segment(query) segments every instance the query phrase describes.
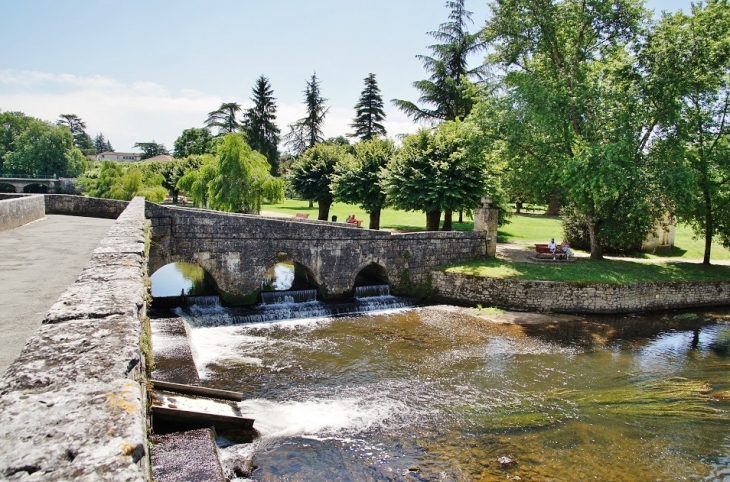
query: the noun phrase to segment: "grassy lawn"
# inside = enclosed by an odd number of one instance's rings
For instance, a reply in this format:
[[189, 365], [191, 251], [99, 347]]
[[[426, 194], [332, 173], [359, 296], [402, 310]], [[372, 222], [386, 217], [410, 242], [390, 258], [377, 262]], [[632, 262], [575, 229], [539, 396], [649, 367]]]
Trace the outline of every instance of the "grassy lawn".
[[708, 266], [692, 263], [644, 263], [633, 261], [612, 260], [594, 261], [582, 259], [569, 263], [516, 263], [493, 258], [466, 263], [447, 268], [445, 272], [461, 273], [487, 277], [553, 281], [586, 282], [618, 283], [664, 281], [730, 281], [730, 266], [718, 265]]
[[[426, 224], [426, 215], [422, 212], [410, 212], [391, 209], [386, 209], [381, 212], [380, 229], [403, 231], [424, 231]], [[318, 213], [317, 202], [310, 210], [308, 201], [287, 199], [283, 203], [275, 204], [266, 204], [262, 206], [262, 211], [276, 212], [293, 216], [297, 213], [308, 213], [310, 219], [317, 219]], [[357, 207], [342, 203], [333, 203], [329, 210], [330, 221], [333, 215], [337, 216], [338, 222], [343, 222], [351, 214], [355, 214], [356, 218], [363, 221], [362, 227], [367, 227], [369, 223], [369, 215]], [[473, 231], [473, 220], [464, 218], [465, 223], [457, 223], [458, 214], [454, 214], [453, 226], [455, 230], [464, 231]]]
[[[627, 282], [634, 281], [697, 279], [729, 279], [730, 273], [721, 267], [679, 266], [672, 263], [639, 263], [628, 261], [615, 261], [591, 262], [582, 259], [575, 263], [554, 265], [549, 263], [541, 264], [510, 263], [488, 260], [482, 269], [475, 265], [464, 265], [461, 269], [483, 272], [485, 276], [508, 277], [522, 277], [530, 279], [561, 279], [577, 281]], [[511, 215], [508, 224], [498, 230], [498, 241], [529, 244], [546, 243], [553, 237], [559, 242], [563, 237], [561, 220], [558, 216], [548, 218], [535, 214]], [[675, 246], [671, 252], [656, 254], [639, 254], [641, 258], [655, 259], [660, 257], [681, 260], [702, 260], [704, 240], [694, 238], [691, 229], [685, 225], [679, 225], [676, 230]], [[385, 209], [381, 214], [381, 228], [402, 231], [421, 231], [425, 229], [425, 213]], [[318, 212], [317, 205], [310, 209], [306, 200], [287, 200], [283, 203], [263, 206], [261, 210], [293, 215], [297, 213], [309, 213], [311, 219], [316, 219]], [[342, 203], [334, 203], [330, 210], [330, 217], [335, 214], [341, 223], [351, 214], [362, 220], [364, 227], [368, 225], [369, 217], [365, 212], [354, 206]], [[711, 261], [730, 261], [730, 251], [719, 244], [713, 243]], [[473, 229], [473, 220], [465, 218], [465, 223], [454, 223], [454, 229], [469, 231]], [[508, 276], [506, 272], [514, 273]]]
[[[498, 229], [498, 242], [507, 242], [531, 244], [538, 243], [547, 243], [553, 236], [558, 243], [563, 237], [561, 218], [557, 217], [546, 218], [539, 215], [522, 214], [510, 216], [510, 223]], [[701, 260], [704, 252], [704, 239], [693, 239], [693, 233], [689, 226], [681, 224], [676, 227], [675, 240], [675, 246], [671, 251], [654, 254], [641, 253], [637, 256], [646, 259], [667, 258], [675, 258], [679, 260]], [[730, 260], [730, 251], [718, 243], [713, 243], [711, 253], [711, 261], [725, 261]]]

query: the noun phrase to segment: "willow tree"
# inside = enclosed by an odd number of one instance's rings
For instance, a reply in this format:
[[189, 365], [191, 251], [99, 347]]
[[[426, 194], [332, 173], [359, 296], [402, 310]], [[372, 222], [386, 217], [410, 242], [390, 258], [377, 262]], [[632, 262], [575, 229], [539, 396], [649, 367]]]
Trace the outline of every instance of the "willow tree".
[[209, 201], [211, 208], [224, 211], [259, 214], [263, 199], [280, 202], [283, 198], [283, 182], [271, 176], [269, 172], [270, 167], [265, 157], [256, 151], [252, 150], [239, 134], [227, 134], [218, 149], [217, 169], [216, 176], [209, 182], [210, 197]]

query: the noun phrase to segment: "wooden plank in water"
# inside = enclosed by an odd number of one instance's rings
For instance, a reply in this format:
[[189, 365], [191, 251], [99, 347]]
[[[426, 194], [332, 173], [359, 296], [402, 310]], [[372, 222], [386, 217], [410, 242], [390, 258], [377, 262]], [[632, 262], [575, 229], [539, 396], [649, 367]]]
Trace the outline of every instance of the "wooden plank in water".
[[212, 398], [216, 398], [226, 400], [239, 401], [243, 401], [243, 393], [239, 392], [229, 391], [175, 383], [157, 380], [152, 380], [154, 388], [171, 392], [194, 395]]
[[152, 408], [153, 417], [157, 417], [161, 420], [196, 425], [210, 425], [226, 427], [233, 427], [247, 429], [253, 429], [254, 419], [245, 418], [239, 416], [218, 414], [164, 407], [153, 405]]

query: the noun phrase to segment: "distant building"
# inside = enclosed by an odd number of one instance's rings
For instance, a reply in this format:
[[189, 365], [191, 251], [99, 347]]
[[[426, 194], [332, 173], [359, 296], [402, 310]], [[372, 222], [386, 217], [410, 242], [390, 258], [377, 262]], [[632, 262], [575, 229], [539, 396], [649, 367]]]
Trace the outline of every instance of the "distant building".
[[96, 155], [96, 160], [104, 160], [120, 162], [137, 162], [141, 160], [142, 153], [133, 153], [111, 152], [103, 152]]

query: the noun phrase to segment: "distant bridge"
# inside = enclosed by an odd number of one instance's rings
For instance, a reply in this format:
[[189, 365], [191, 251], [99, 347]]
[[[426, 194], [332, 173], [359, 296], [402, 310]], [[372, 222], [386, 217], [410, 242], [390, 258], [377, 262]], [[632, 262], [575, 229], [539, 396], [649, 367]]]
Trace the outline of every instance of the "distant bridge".
[[55, 175], [40, 175], [36, 176], [4, 174], [0, 174], [0, 185], [7, 185], [12, 186], [13, 190], [12, 192], [19, 193], [28, 192], [27, 188], [34, 186], [39, 186], [43, 189], [35, 190], [34, 192], [52, 193], [58, 190], [62, 180]]
[[478, 259], [494, 253], [496, 245], [496, 210], [492, 211], [494, 218], [491, 230], [464, 232], [453, 231], [398, 233], [357, 228], [347, 224], [289, 218], [270, 218], [254, 215], [233, 214], [186, 208], [163, 206], [147, 202], [146, 215], [152, 226], [149, 265], [150, 274], [170, 262], [186, 262], [199, 265], [213, 278], [223, 298], [236, 303], [250, 303], [257, 299], [265, 272], [280, 261], [292, 261], [313, 285], [317, 285], [321, 298], [334, 299], [350, 296], [359, 276], [381, 280], [390, 284], [394, 294], [427, 295], [430, 288], [430, 271], [438, 266]]

